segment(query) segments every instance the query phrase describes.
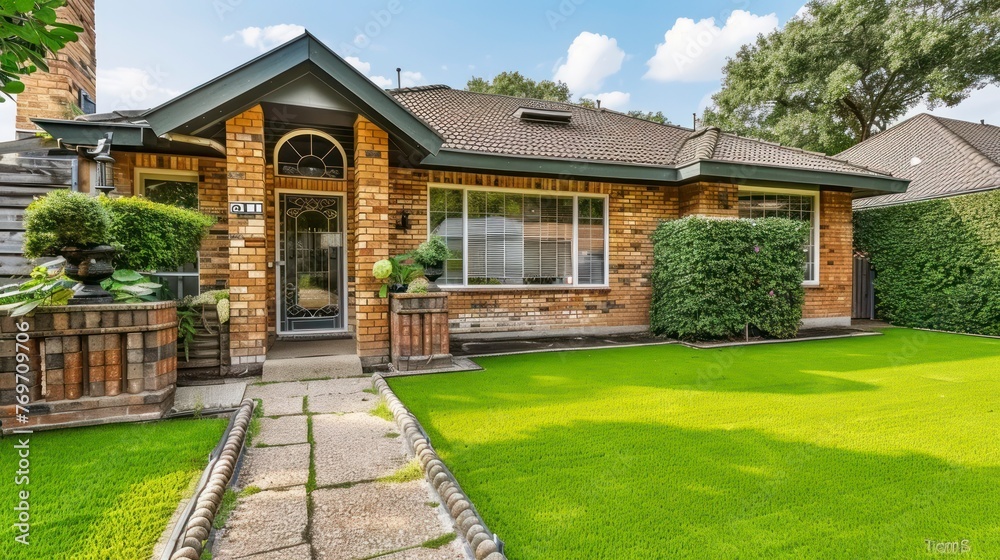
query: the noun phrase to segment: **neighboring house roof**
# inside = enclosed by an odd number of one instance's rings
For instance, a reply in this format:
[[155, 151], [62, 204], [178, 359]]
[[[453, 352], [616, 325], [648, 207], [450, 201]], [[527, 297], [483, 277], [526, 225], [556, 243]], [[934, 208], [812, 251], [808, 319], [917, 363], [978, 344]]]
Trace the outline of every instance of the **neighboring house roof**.
[[[427, 168], [654, 184], [673, 184], [702, 180], [727, 180], [773, 184], [810, 184], [851, 188], [856, 196], [903, 192], [907, 182], [872, 168], [852, 164], [820, 154], [724, 133], [715, 128], [696, 130], [650, 122], [613, 111], [587, 108], [571, 104], [456, 90], [442, 85], [384, 91], [310, 34], [306, 34], [149, 111], [120, 111], [68, 121], [38, 119], [34, 121], [56, 138], [73, 145], [92, 145], [111, 131], [115, 147], [137, 150], [185, 150], [198, 155], [209, 148], [190, 144], [191, 136], [222, 142], [226, 120], [262, 102], [295, 104], [300, 99], [323, 99], [349, 113], [361, 113], [390, 133], [395, 144], [412, 151], [405, 156]], [[538, 122], [546, 111], [564, 122]]]
[[836, 157], [859, 164], [887, 169], [895, 176], [912, 180], [906, 193], [891, 194], [856, 200], [855, 208], [869, 208], [965, 194], [1000, 188], [1000, 127], [939, 117], [924, 113], [907, 120], [841, 153]]

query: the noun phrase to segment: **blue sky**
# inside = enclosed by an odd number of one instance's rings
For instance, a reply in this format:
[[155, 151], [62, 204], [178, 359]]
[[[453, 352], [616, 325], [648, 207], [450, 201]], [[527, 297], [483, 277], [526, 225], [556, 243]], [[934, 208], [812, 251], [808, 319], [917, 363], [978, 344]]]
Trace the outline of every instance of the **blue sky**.
[[[397, 66], [404, 69], [404, 85], [439, 84], [462, 87], [471, 76], [491, 77], [502, 70], [518, 70], [535, 79], [563, 79], [577, 96], [599, 97], [608, 108], [662, 111], [675, 123], [690, 126], [693, 112], [701, 112], [713, 92], [718, 91], [724, 59], [758, 34], [784, 24], [802, 7], [803, 0], [703, 0], [699, 2], [617, 2], [597, 0], [510, 0], [489, 2], [406, 0], [337, 1], [187, 0], [96, 0], [99, 68], [98, 110], [151, 107], [200, 84], [299, 34], [305, 27], [383, 87], [395, 86]], [[936, 111], [944, 116], [1000, 122], [997, 88], [981, 91], [957, 108]], [[0, 108], [3, 131], [7, 133], [11, 103]]]

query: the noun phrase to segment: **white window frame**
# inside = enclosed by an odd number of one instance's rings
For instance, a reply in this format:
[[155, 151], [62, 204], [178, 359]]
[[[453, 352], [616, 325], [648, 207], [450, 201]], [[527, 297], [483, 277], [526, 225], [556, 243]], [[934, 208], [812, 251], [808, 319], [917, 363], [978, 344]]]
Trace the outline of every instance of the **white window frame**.
[[[190, 182], [199, 185], [198, 199], [200, 209], [200, 174], [195, 171], [149, 168], [135, 168], [134, 173], [134, 194], [145, 197], [145, 179], [185, 182]], [[198, 278], [198, 292], [192, 295], [198, 296], [201, 290], [200, 279], [200, 250], [197, 254], [197, 271], [193, 273], [187, 272], [168, 271], [164, 272], [158, 271], [150, 273], [156, 276], [167, 278]], [[179, 298], [193, 294], [174, 294]], [[183, 286], [182, 280], [179, 286]]]
[[[430, 190], [435, 189], [462, 190], [462, 219], [463, 229], [462, 284], [439, 284], [444, 291], [457, 289], [483, 291], [502, 290], [588, 290], [609, 288], [610, 255], [609, 196], [605, 194], [591, 193], [582, 193], [547, 190], [501, 188], [497, 187], [460, 185], [444, 183], [429, 183], [427, 189], [427, 206], [426, 210], [427, 238], [431, 238], [431, 203]], [[574, 284], [512, 284], [490, 285], [470, 285], [468, 275], [468, 191], [503, 193], [512, 193], [569, 198], [573, 199], [572, 276]], [[604, 267], [604, 284], [576, 284], [579, 273], [578, 263], [579, 217], [579, 198], [603, 199], [605, 252]]]
[[811, 230], [815, 249], [814, 270], [814, 280], [804, 280], [802, 285], [808, 287], [820, 287], [821, 272], [820, 235], [821, 214], [822, 210], [820, 192], [819, 188], [813, 189], [792, 189], [772, 187], [740, 186], [738, 190], [739, 195], [760, 193], [808, 196], [813, 198], [813, 208]]
[[[273, 164], [275, 176], [303, 179], [315, 179], [335, 181], [347, 181], [348, 162], [345, 151], [341, 143], [331, 135], [320, 130], [309, 128], [303, 128], [291, 131], [280, 138], [276, 144], [273, 153], [272, 166]], [[291, 140], [297, 137], [306, 135], [312, 135], [320, 137], [332, 143], [342, 157], [341, 178], [323, 177], [308, 177], [300, 175], [289, 175], [280, 172], [279, 160], [278, 155], [282, 147]]]

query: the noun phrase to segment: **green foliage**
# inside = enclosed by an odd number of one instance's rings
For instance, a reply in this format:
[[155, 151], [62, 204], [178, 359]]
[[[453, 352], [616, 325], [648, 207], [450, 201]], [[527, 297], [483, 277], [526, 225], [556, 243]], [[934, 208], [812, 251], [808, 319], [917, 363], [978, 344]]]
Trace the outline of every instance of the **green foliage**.
[[454, 541], [457, 536], [455, 533], [449, 533], [427, 541], [421, 544], [421, 548], [434, 549], [438, 549]]
[[649, 111], [633, 110], [626, 113], [631, 117], [649, 121], [661, 124], [670, 124], [670, 120], [660, 111], [655, 112]]
[[1000, 335], [1000, 190], [984, 193], [855, 212], [855, 247], [869, 256], [875, 271], [874, 281], [878, 312], [881, 318], [897, 325], [994, 335]]
[[976, 89], [999, 82], [1000, 72], [1000, 13], [995, 0], [952, 0], [945, 2], [924, 0], [815, 0], [807, 3], [808, 13], [743, 48], [725, 64], [722, 90], [713, 97], [715, 106], [705, 112], [704, 122], [738, 133], [825, 153], [837, 153], [887, 127], [920, 104], [954, 107]]
[[150, 271], [175, 269], [187, 263], [197, 260], [197, 252], [214, 219], [198, 212], [158, 203], [137, 197], [127, 197], [115, 198], [101, 197], [101, 201], [106, 208], [111, 218], [110, 232], [113, 238], [123, 249], [116, 254], [116, 267]]
[[129, 304], [162, 301], [161, 295], [162, 285], [151, 281], [148, 277], [131, 270], [124, 269], [115, 271], [111, 277], [101, 282], [102, 288], [112, 294], [116, 303], [124, 303]]
[[0, 287], [0, 312], [7, 311], [11, 317], [18, 317], [26, 315], [38, 307], [44, 305], [65, 305], [74, 295], [73, 288], [76, 283], [67, 279], [63, 274], [62, 268], [53, 271], [41, 266], [33, 268], [30, 280], [18, 285], [11, 285]]
[[194, 340], [199, 331], [199, 324], [207, 333], [216, 334], [204, 318], [204, 307], [209, 306], [215, 306], [218, 312], [219, 324], [224, 324], [229, 321], [230, 303], [230, 293], [228, 289], [206, 291], [196, 296], [188, 296], [178, 302], [177, 306], [178, 320], [178, 341], [182, 346], [184, 352], [185, 360], [189, 360], [190, 345]]
[[368, 413], [371, 415], [392, 422], [394, 421], [394, 417], [384, 398], [382, 398], [376, 406]]
[[[423, 268], [418, 265], [406, 262], [407, 255], [387, 258], [392, 270], [387, 278], [382, 278], [383, 284], [379, 292], [379, 297], [383, 298], [387, 297], [390, 287], [403, 286], [409, 285], [412, 281], [421, 276], [423, 272]], [[385, 266], [381, 266], [384, 261], [380, 261], [376, 266], [377, 279]]]
[[388, 383], [426, 429], [437, 450], [481, 514], [518, 559], [587, 559], [714, 558], [769, 559], [920, 558], [927, 554], [924, 539], [942, 527], [974, 544], [971, 556], [993, 557], [1000, 548], [995, 491], [1000, 469], [1000, 426], [995, 396], [1000, 393], [1000, 340], [887, 328], [883, 336], [705, 350], [673, 345], [559, 352], [476, 359], [486, 371], [391, 378]]
[[441, 236], [433, 235], [426, 241], [420, 244], [417, 249], [410, 253], [409, 256], [416, 264], [424, 268], [438, 267], [453, 256], [445, 241]]
[[569, 88], [565, 83], [548, 80], [535, 81], [515, 71], [505, 71], [497, 75], [491, 80], [478, 77], [471, 78], [467, 83], [466, 90], [471, 92], [496, 94], [561, 102], [570, 102], [571, 96]]
[[[76, 41], [83, 29], [74, 25], [58, 22], [56, 9], [64, 5], [66, 0], [0, 0], [0, 91], [7, 96], [22, 93], [25, 87], [20, 78], [39, 70], [48, 71], [46, 58], [60, 50], [68, 43]], [[0, 95], [0, 102], [5, 101], [4, 96]]]
[[201, 316], [200, 311], [192, 308], [185, 308], [177, 307], [178, 321], [178, 341], [181, 345], [183, 349], [185, 362], [190, 360], [190, 345], [194, 340], [198, 332], [197, 324]]
[[[13, 536], [0, 540], [0, 558], [23, 558], [91, 560], [130, 560], [152, 557], [153, 549], [181, 500], [185, 497], [207, 463], [207, 457], [220, 438], [227, 424], [226, 420], [173, 420], [136, 424], [124, 424], [48, 431], [31, 436], [30, 485], [20, 489], [30, 489], [32, 526], [29, 547], [15, 543]], [[0, 469], [13, 475], [17, 468], [16, 438], [4, 437], [0, 442]], [[11, 512], [16, 504], [17, 492], [0, 492], [0, 507]]]
[[109, 243], [112, 239], [110, 216], [97, 198], [81, 193], [60, 189], [51, 192], [33, 201], [25, 211], [24, 224], [25, 230], [23, 251], [26, 258], [36, 258], [44, 256], [56, 256], [63, 247], [72, 246], [83, 248]]
[[425, 278], [417, 278], [411, 281], [407, 289], [407, 293], [416, 294], [423, 294], [428, 292], [429, 286], [429, 281]]
[[419, 461], [414, 459], [390, 475], [378, 478], [377, 481], [387, 483], [403, 483], [423, 479], [423, 473]]
[[748, 324], [773, 337], [782, 338], [793, 337], [798, 331], [804, 300], [804, 260], [803, 245], [807, 242], [808, 226], [802, 222], [779, 218], [724, 220], [691, 217], [662, 223], [654, 234], [654, 269], [651, 276], [653, 292], [650, 322], [651, 331], [657, 334], [689, 339], [731, 338], [743, 333]]

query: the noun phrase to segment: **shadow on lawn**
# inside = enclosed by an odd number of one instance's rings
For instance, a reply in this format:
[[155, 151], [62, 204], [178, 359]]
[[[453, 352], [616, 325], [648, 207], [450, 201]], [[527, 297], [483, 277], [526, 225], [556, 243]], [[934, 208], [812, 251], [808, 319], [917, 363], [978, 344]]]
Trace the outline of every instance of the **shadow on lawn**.
[[507, 541], [511, 560], [547, 559], [752, 558], [912, 558], [927, 554], [927, 541], [970, 541], [966, 558], [1000, 558], [1000, 536], [996, 530], [1000, 507], [993, 498], [1000, 468], [971, 468], [954, 465], [926, 455], [887, 455], [826, 448], [807, 443], [780, 441], [752, 430], [704, 431], [641, 423], [577, 423], [534, 431], [522, 439], [452, 447], [441, 437], [434, 438], [448, 463], [492, 529]]

